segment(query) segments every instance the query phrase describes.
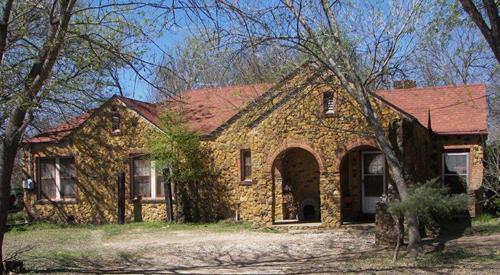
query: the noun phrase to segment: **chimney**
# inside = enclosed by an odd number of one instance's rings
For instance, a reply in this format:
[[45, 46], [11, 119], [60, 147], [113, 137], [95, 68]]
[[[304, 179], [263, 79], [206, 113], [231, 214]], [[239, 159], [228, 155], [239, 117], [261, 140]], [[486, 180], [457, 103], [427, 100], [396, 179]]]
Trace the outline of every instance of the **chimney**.
[[393, 86], [394, 89], [401, 89], [416, 88], [416, 81], [414, 80], [396, 80], [398, 81], [394, 81]]

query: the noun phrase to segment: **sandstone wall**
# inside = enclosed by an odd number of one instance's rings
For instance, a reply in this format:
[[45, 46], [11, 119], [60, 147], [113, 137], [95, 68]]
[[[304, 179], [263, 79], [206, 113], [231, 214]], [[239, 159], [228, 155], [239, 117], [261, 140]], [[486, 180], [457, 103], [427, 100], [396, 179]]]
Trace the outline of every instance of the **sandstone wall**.
[[[297, 77], [265, 96], [263, 102], [256, 103], [251, 110], [242, 114], [234, 123], [230, 124], [213, 139], [205, 142], [206, 147], [211, 148], [213, 160], [212, 165], [221, 184], [228, 186], [233, 209], [238, 209], [242, 219], [261, 225], [271, 225], [275, 218], [279, 219], [283, 216], [281, 206], [276, 205], [273, 195], [273, 161], [283, 152], [290, 148], [303, 148], [313, 155], [320, 169], [320, 183], [321, 219], [324, 226], [338, 227], [341, 223], [341, 215], [340, 162], [345, 153], [358, 146], [367, 145], [376, 146], [370, 130], [364, 118], [358, 110], [358, 106], [339, 88], [320, 86], [302, 85], [302, 81], [307, 81]], [[240, 179], [240, 171], [239, 158], [241, 149], [250, 149], [252, 153], [252, 184], [243, 184]], [[337, 99], [335, 116], [325, 116], [322, 112], [322, 94], [326, 91], [333, 91]], [[376, 104], [375, 108], [383, 122], [383, 126], [387, 131], [392, 122], [400, 119], [399, 115], [387, 107]], [[283, 195], [275, 192], [278, 197]], [[273, 212], [278, 213], [274, 217]]]
[[[151, 124], [136, 113], [128, 109], [117, 99], [113, 99], [100, 109], [64, 142], [60, 144], [35, 144], [25, 154], [25, 170], [37, 181], [37, 160], [42, 157], [73, 156], [75, 160], [77, 179], [77, 200], [47, 201], [38, 197], [37, 188], [32, 192], [28, 192], [25, 197], [31, 213], [36, 219], [47, 219], [60, 222], [66, 222], [71, 221], [89, 223], [117, 222], [117, 173], [123, 170], [126, 174], [126, 221], [133, 221], [141, 216], [144, 221], [161, 220], [165, 217], [164, 203], [160, 201], [144, 202], [141, 207], [134, 207], [131, 195], [130, 176], [130, 156], [134, 154], [143, 153], [144, 138], [153, 128]], [[120, 133], [113, 133], [111, 122], [112, 114], [120, 113], [121, 121]], [[140, 211], [141, 215], [136, 211]]]

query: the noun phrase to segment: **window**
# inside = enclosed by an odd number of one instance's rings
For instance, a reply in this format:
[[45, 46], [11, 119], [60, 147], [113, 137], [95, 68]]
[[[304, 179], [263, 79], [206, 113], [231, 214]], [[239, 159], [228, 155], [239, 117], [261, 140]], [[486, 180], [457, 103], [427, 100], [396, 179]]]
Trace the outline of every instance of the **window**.
[[120, 115], [118, 114], [113, 114], [112, 119], [112, 129], [113, 133], [119, 133], [120, 131], [120, 126], [121, 122]]
[[39, 184], [40, 199], [60, 200], [76, 198], [77, 193], [76, 190], [76, 171], [74, 158], [67, 157], [63, 158], [44, 158], [39, 160], [38, 180]]
[[334, 93], [332, 92], [324, 92], [323, 95], [323, 113], [327, 115], [333, 115], [335, 112], [335, 100]]
[[241, 164], [241, 180], [243, 181], [247, 181], [247, 182], [251, 181], [251, 151], [247, 149], [245, 150], [241, 150], [240, 154]]
[[133, 158], [132, 165], [133, 195], [138, 196], [149, 199], [162, 198], [165, 196], [164, 187], [164, 180], [163, 172], [164, 168], [159, 166], [156, 162], [144, 157]]
[[456, 194], [465, 193], [467, 189], [468, 177], [468, 153], [464, 152], [454, 153], [448, 152], [443, 154], [443, 172], [442, 178], [444, 184], [450, 188], [450, 194]]
[[376, 196], [378, 197], [382, 195], [384, 191], [385, 171], [385, 159], [383, 154], [379, 153], [363, 152], [363, 172], [364, 194], [366, 196]]

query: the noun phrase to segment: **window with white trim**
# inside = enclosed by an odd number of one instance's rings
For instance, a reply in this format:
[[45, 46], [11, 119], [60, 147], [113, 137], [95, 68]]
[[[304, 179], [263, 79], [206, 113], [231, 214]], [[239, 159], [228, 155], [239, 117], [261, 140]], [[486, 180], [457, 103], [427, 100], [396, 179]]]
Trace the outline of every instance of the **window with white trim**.
[[74, 158], [70, 157], [57, 157], [55, 158], [43, 158], [38, 160], [38, 172], [39, 194], [40, 199], [60, 200], [71, 199], [75, 199], [77, 195], [76, 188], [77, 190], [76, 180], [77, 182], [75, 163]]
[[450, 193], [457, 194], [466, 193], [467, 189], [469, 169], [469, 154], [466, 152], [446, 152], [442, 154], [442, 179], [444, 184], [450, 188]]
[[165, 197], [164, 186], [164, 180], [165, 180], [163, 175], [164, 167], [161, 167], [156, 161], [143, 157], [137, 157], [132, 159], [132, 173], [133, 195], [139, 197], [150, 199], [163, 198]]

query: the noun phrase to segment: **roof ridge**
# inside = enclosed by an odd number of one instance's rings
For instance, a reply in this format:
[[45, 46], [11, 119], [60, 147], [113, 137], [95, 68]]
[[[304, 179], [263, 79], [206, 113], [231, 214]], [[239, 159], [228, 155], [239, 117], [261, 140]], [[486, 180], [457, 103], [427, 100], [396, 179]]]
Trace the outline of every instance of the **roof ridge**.
[[159, 103], [153, 103], [145, 101], [132, 98], [124, 96], [118, 95], [114, 95], [114, 97], [116, 97], [120, 99], [124, 99], [133, 101], [137, 102], [151, 105], [155, 105], [155, 106]]
[[469, 87], [476, 87], [481, 86], [485, 88], [486, 88], [486, 84], [482, 83], [475, 83], [471, 84], [452, 85], [436, 86], [427, 86], [410, 88], [406, 88], [396, 89], [392, 88], [392, 89], [377, 90], [373, 91], [377, 93], [384, 92], [397, 92], [408, 91], [429, 90], [434, 90], [453, 89], [457, 89]]

